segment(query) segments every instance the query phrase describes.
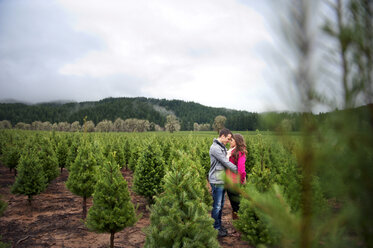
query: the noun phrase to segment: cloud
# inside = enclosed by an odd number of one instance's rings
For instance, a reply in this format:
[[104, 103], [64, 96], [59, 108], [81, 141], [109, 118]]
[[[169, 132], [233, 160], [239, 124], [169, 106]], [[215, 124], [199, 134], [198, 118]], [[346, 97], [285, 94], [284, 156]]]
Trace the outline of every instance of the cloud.
[[39, 0], [33, 1], [21, 1], [13, 0], [0, 2], [0, 98], [14, 98], [33, 102], [37, 101], [50, 100], [54, 97], [61, 98], [69, 95], [59, 95], [70, 83], [65, 81], [58, 75], [57, 70], [66, 63], [85, 54], [88, 50], [97, 49], [101, 46], [99, 39], [86, 33], [74, 31], [70, 26], [71, 19], [56, 2]]
[[[2, 8], [5, 16], [0, 17], [0, 35], [6, 43], [0, 46], [0, 64], [1, 90], [14, 97], [22, 86], [28, 85], [27, 92], [31, 93], [34, 99], [45, 99], [53, 97], [61, 99], [96, 100], [111, 96], [140, 96], [194, 101], [205, 105], [255, 111], [266, 111], [263, 103], [271, 88], [263, 74], [267, 66], [259, 50], [272, 42], [264, 17], [249, 5], [242, 2], [229, 0], [199, 1], [195, 0], [187, 1], [116, 1], [76, 0], [46, 1], [39, 0], [32, 3], [17, 1], [4, 1]], [[2, 82], [11, 81], [13, 86]]]

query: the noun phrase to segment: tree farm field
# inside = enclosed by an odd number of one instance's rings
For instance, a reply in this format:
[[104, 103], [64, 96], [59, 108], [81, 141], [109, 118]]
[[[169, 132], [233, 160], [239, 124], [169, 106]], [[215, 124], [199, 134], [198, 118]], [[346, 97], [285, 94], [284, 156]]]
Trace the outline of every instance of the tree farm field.
[[[32, 131], [18, 130], [6, 130], [0, 132], [1, 138], [0, 192], [1, 198], [8, 205], [0, 220], [0, 229], [1, 241], [14, 247], [109, 247], [110, 239], [110, 233], [98, 233], [89, 229], [83, 219], [83, 197], [74, 193], [66, 186], [70, 176], [76, 166], [80, 166], [78, 157], [82, 158], [84, 154], [88, 154], [87, 160], [96, 162], [96, 167], [100, 167], [111, 156], [113, 163], [117, 164], [121, 174], [127, 183], [131, 202], [134, 206], [137, 220], [134, 224], [114, 233], [115, 247], [143, 247], [146, 241], [147, 229], [151, 224], [151, 213], [153, 197], [158, 192], [144, 193], [149, 191], [139, 189], [147, 178], [137, 179], [136, 170], [140, 170], [152, 161], [161, 161], [162, 176], [166, 177], [171, 174], [172, 166], [176, 166], [182, 156], [188, 157], [189, 161], [199, 169], [201, 192], [195, 192], [208, 200], [199, 199], [206, 202], [204, 214], [210, 217], [211, 205], [211, 193], [207, 178], [207, 173], [210, 165], [209, 148], [213, 140], [217, 136], [217, 132], [176, 132], [171, 134], [163, 132], [127, 133], [81, 133]], [[274, 140], [275, 134], [268, 132], [240, 132], [245, 138], [248, 150], [246, 169], [248, 175], [259, 163], [254, 162], [264, 158], [269, 140]], [[42, 165], [41, 170], [33, 173], [38, 174], [44, 173], [48, 175], [44, 187], [30, 197], [25, 193], [18, 193], [14, 188], [18, 177], [25, 175], [23, 165], [31, 166], [32, 162], [26, 163], [35, 158]], [[255, 247], [247, 241], [244, 234], [233, 225], [230, 203], [226, 195], [222, 219], [225, 226], [228, 230], [229, 236], [218, 238], [218, 242], [221, 247]], [[85, 203], [88, 214], [94, 202], [93, 197], [88, 196]], [[152, 188], [158, 187], [162, 192], [162, 186], [152, 184]], [[45, 157], [49, 164], [41, 161]], [[143, 171], [137, 174], [148, 174]], [[22, 181], [26, 185], [27, 178]], [[275, 166], [268, 163], [268, 167]], [[161, 177], [159, 184], [163, 184]], [[17, 168], [17, 176], [14, 175]], [[100, 173], [99, 169], [94, 173]], [[154, 150], [152, 154], [148, 152]]]

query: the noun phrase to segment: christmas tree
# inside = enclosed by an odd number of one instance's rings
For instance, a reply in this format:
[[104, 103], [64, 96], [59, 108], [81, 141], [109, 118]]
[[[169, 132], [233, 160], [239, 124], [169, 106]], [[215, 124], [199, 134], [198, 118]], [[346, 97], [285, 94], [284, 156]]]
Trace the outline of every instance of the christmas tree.
[[76, 134], [74, 134], [71, 139], [70, 143], [67, 154], [66, 163], [66, 167], [69, 171], [71, 165], [73, 164], [75, 160], [77, 155], [78, 147], [79, 147], [81, 142], [80, 140], [80, 136]]
[[83, 220], [86, 216], [86, 199], [92, 195], [97, 179], [97, 161], [92, 151], [88, 142], [83, 142], [83, 144], [79, 147], [77, 152], [77, 156], [74, 162], [71, 166], [69, 170], [69, 175], [68, 179], [66, 183], [66, 187], [73, 193], [82, 197], [83, 197]]
[[58, 141], [58, 142], [56, 145], [56, 154], [58, 161], [58, 166], [61, 168], [61, 174], [64, 167], [65, 169], [67, 159], [68, 151], [68, 144], [66, 139], [62, 138], [61, 137]]
[[137, 163], [136, 168], [134, 175], [134, 191], [139, 194], [145, 196], [149, 202], [153, 202], [153, 196], [160, 192], [162, 189], [161, 185], [162, 179], [164, 175], [164, 170], [165, 164], [163, 159], [161, 150], [156, 142], [152, 143], [148, 143], [143, 151], [141, 151], [140, 156]]
[[124, 157], [124, 161], [126, 169], [128, 169], [129, 162], [131, 154], [131, 146], [129, 140], [129, 138], [127, 137], [124, 142], [123, 151]]
[[129, 169], [134, 172], [136, 171], [136, 168], [138, 160], [141, 155], [142, 149], [143, 151], [142, 144], [137, 144], [135, 145], [131, 145], [131, 150], [128, 163]]
[[14, 184], [12, 187], [11, 192], [15, 194], [22, 194], [28, 196], [28, 201], [31, 206], [32, 198], [33, 196], [38, 194], [45, 190], [47, 186], [47, 181], [43, 172], [43, 168], [37, 155], [34, 148], [33, 150], [31, 146], [28, 146], [22, 153], [17, 167], [18, 173]]
[[17, 173], [16, 168], [20, 158], [21, 144], [21, 143], [17, 137], [16, 135], [16, 138], [9, 138], [9, 139], [2, 147], [1, 153], [2, 153], [1, 159], [4, 164], [11, 170], [14, 169], [14, 175], [16, 176]]
[[131, 200], [126, 180], [124, 179], [116, 162], [113, 153], [101, 168], [100, 174], [93, 196], [93, 206], [89, 209], [86, 224], [89, 229], [101, 233], [111, 233], [110, 243], [110, 247], [114, 248], [114, 234], [119, 231], [123, 230], [125, 227], [132, 226], [136, 221], [136, 217], [134, 207]]
[[47, 183], [50, 183], [53, 179], [57, 178], [59, 174], [58, 165], [58, 160], [56, 154], [52, 148], [52, 145], [50, 141], [45, 137], [41, 137], [38, 141], [37, 145], [38, 147], [38, 153], [39, 160], [43, 168], [44, 173], [46, 180]]
[[147, 235], [146, 240], [145, 247], [220, 247], [217, 238], [217, 232], [213, 227], [213, 219], [209, 216], [208, 211], [209, 207], [201, 200], [204, 195], [202, 188], [207, 186], [199, 181], [198, 170], [201, 166], [196, 166], [195, 162], [184, 153], [180, 153], [179, 159], [174, 161], [164, 178], [164, 193], [155, 197], [155, 204], [151, 207], [150, 225], [146, 231]]

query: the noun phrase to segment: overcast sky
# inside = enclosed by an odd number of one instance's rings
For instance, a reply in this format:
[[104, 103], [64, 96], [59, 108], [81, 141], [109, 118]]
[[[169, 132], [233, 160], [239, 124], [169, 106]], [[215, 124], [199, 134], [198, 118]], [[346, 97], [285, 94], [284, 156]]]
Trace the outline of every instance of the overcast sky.
[[57, 100], [94, 101], [109, 97], [138, 97], [177, 99], [200, 103], [207, 106], [220, 107], [258, 112], [286, 108], [276, 96], [276, 89], [273, 85], [270, 64], [271, 49], [275, 48], [275, 36], [270, 28], [269, 10], [264, 1], [234, 0], [141, 0], [131, 1], [109, 0], [32, 0], [0, 0], [0, 99], [14, 99], [33, 103]]

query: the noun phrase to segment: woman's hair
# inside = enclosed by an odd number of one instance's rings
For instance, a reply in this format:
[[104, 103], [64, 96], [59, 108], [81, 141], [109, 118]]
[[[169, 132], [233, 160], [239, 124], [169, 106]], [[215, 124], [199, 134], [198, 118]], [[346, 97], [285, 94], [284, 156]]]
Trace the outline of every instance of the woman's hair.
[[238, 133], [235, 133], [232, 138], [234, 139], [236, 143], [236, 147], [232, 153], [233, 159], [234, 157], [234, 162], [237, 163], [239, 156], [239, 152], [244, 153], [245, 155], [247, 154], [246, 145], [245, 141], [242, 135]]

